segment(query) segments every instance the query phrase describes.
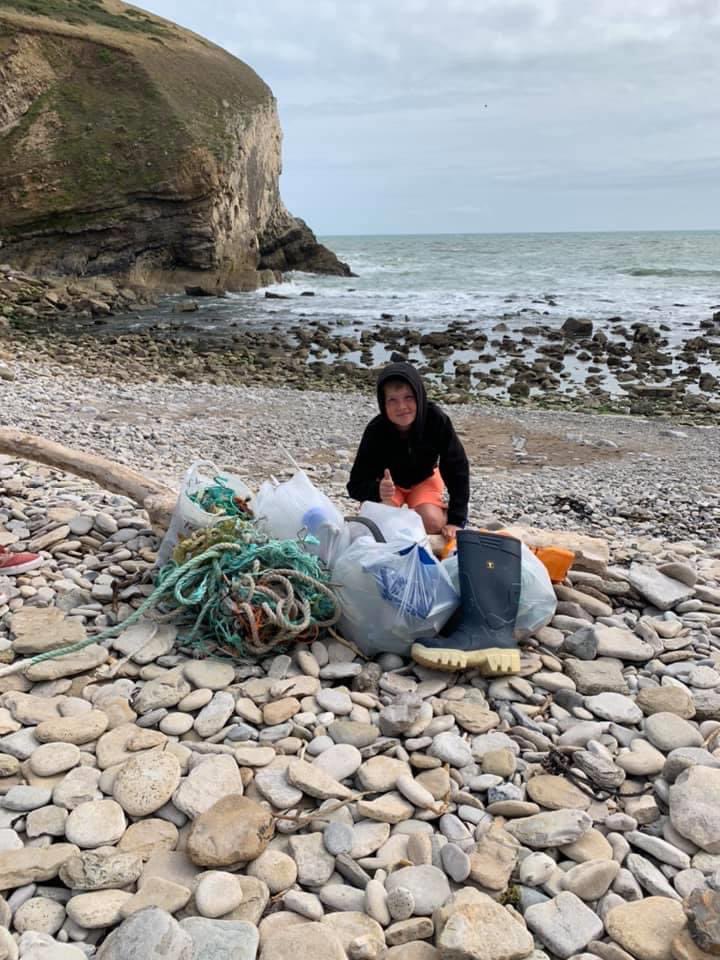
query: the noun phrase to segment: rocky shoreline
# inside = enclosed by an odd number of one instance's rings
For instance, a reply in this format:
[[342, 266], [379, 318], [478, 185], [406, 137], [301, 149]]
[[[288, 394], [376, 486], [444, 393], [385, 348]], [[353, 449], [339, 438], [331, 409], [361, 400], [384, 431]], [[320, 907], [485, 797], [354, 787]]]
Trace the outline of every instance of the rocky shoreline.
[[4, 267], [0, 269], [0, 334], [3, 352], [73, 366], [84, 376], [96, 370], [121, 382], [179, 382], [252, 385], [285, 384], [300, 389], [365, 389], [374, 382], [377, 365], [394, 356], [412, 359], [426, 378], [435, 397], [457, 405], [477, 400], [546, 409], [570, 409], [645, 416], [669, 416], [693, 423], [713, 423], [720, 408], [720, 312], [710, 313], [699, 333], [693, 330], [672, 346], [668, 325], [626, 324], [618, 317], [606, 322], [607, 330], [589, 320], [567, 318], [560, 327], [550, 326], [539, 313], [518, 328], [516, 313], [499, 319], [489, 334], [471, 323], [454, 320], [445, 330], [421, 332], [410, 323], [385, 314], [374, 327], [350, 329], [341, 318], [333, 323], [309, 319], [306, 323], [269, 321], [264, 328], [229, 317], [243, 315], [241, 300], [228, 305], [206, 296], [172, 300], [172, 310], [158, 314], [151, 292], [141, 286], [117, 285], [107, 277], [75, 281], [39, 280]]

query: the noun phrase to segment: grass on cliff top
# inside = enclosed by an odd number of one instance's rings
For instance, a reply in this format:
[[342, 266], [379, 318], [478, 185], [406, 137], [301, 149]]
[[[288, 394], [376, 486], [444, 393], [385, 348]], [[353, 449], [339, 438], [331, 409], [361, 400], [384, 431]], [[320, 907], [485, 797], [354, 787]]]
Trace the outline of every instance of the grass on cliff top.
[[120, 14], [111, 13], [104, 8], [101, 0], [0, 0], [0, 7], [8, 7], [24, 14], [44, 16], [77, 25], [91, 24], [113, 28], [128, 32], [137, 32], [165, 36], [168, 32], [166, 28], [139, 10], [129, 9], [124, 13]]
[[0, 226], [11, 227], [24, 221], [47, 218], [47, 227], [81, 227], [77, 212], [104, 209], [124, 202], [128, 196], [156, 195], [171, 178], [188, 145], [187, 134], [138, 63], [123, 52], [93, 45], [70, 46], [55, 38], [43, 38], [43, 48], [59, 74], [53, 87], [37, 98], [18, 125], [0, 143], [0, 184], [17, 185], [19, 178], [32, 187], [31, 193], [23, 193], [1, 213]]

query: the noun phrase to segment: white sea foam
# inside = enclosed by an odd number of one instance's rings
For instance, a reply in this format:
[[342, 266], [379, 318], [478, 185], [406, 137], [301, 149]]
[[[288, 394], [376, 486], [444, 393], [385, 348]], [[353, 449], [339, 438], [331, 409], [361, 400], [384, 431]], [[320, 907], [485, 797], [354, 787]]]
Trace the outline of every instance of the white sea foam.
[[[149, 311], [133, 324], [154, 324], [159, 318], [191, 335], [223, 334], [231, 327], [283, 327], [312, 322], [335, 325], [341, 320], [356, 331], [385, 321], [393, 325], [409, 324], [421, 330], [438, 330], [457, 320], [489, 332], [501, 320], [511, 336], [530, 324], [558, 328], [568, 316], [590, 317], [600, 329], [619, 316], [627, 327], [636, 321], [670, 328], [664, 332], [673, 346], [700, 331], [700, 323], [720, 309], [720, 232], [657, 233], [332, 237], [323, 239], [359, 275], [355, 277], [327, 277], [304, 273], [292, 274], [286, 281], [266, 289], [285, 299], [267, 299], [263, 289], [247, 294], [233, 294], [224, 299], [201, 298], [197, 313], [172, 313], [177, 298], [171, 298], [157, 311]], [[128, 325], [120, 317], [112, 326]]]

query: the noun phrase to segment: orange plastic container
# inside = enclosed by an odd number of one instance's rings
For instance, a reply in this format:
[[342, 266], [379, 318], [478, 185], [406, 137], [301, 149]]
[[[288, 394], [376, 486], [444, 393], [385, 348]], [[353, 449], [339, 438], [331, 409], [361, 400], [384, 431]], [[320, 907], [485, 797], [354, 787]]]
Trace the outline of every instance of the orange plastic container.
[[545, 547], [529, 547], [547, 569], [552, 583], [560, 583], [565, 579], [572, 564], [575, 558], [574, 552], [563, 548], [551, 546]]

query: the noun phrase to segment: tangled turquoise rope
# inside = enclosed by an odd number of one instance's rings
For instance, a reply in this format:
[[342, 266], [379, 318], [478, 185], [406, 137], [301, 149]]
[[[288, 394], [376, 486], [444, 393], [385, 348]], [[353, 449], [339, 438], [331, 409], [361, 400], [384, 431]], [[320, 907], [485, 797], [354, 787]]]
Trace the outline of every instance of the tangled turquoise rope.
[[[130, 616], [120, 623], [78, 643], [36, 655], [23, 663], [30, 665], [78, 652], [90, 645], [116, 637], [154, 608], [163, 607], [164, 613], [177, 614], [190, 624], [190, 631], [184, 642], [209, 652], [211, 648], [220, 648], [230, 655], [261, 655], [300, 636], [334, 624], [340, 616], [339, 604], [329, 582], [329, 576], [318, 559], [307, 553], [296, 540], [263, 542], [221, 542], [179, 564], [172, 561], [160, 569], [155, 589]], [[255, 610], [261, 611], [265, 623], [257, 624]]]
[[166, 595], [165, 605], [185, 611], [193, 626], [183, 641], [206, 649], [211, 643], [241, 654], [248, 652], [256, 656], [311, 630], [333, 625], [339, 617], [339, 604], [329, 584], [329, 576], [315, 557], [307, 553], [299, 542], [290, 540], [273, 540], [263, 543], [223, 543], [202, 554], [203, 564], [196, 565], [186, 562], [179, 567], [172, 561], [161, 570], [158, 579], [159, 588], [172, 581], [172, 588]]
[[214, 477], [214, 483], [207, 486], [195, 493], [189, 494], [189, 498], [208, 514], [220, 514], [230, 517], [250, 517], [250, 511], [247, 505], [228, 484], [222, 476]]

